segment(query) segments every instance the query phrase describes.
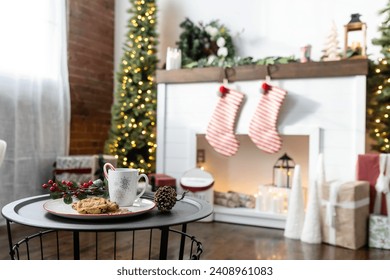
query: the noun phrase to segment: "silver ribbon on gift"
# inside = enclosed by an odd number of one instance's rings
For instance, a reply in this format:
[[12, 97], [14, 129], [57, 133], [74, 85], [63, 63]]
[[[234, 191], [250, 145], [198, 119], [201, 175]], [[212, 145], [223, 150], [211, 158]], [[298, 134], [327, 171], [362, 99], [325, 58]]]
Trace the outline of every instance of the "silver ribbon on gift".
[[327, 203], [326, 204], [326, 224], [334, 229], [335, 227], [336, 210], [338, 193], [341, 186], [341, 182], [337, 181], [336, 182], [332, 182], [330, 185], [329, 199]]

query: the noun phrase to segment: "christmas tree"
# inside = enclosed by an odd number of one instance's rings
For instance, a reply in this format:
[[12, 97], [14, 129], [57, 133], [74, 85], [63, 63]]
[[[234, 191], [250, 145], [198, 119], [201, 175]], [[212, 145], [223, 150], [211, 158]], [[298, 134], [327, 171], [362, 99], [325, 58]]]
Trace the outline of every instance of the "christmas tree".
[[376, 62], [371, 62], [367, 86], [368, 97], [367, 104], [367, 126], [368, 132], [374, 143], [372, 149], [381, 153], [390, 153], [390, 147], [389, 139], [390, 129], [390, 69], [389, 65], [390, 61], [390, 28], [389, 24], [390, 20], [390, 0], [386, 7], [379, 13], [384, 15], [385, 19], [382, 23], [378, 30], [381, 34], [381, 37], [371, 41], [375, 45], [381, 46], [381, 54], [384, 56]]
[[337, 29], [335, 24], [333, 21], [332, 26], [330, 33], [326, 38], [325, 47], [323, 51], [323, 55], [321, 59], [325, 61], [329, 61], [340, 60], [339, 45]]
[[111, 111], [112, 115], [111, 126], [108, 139], [105, 145], [105, 152], [116, 156], [118, 167], [123, 167], [136, 168], [142, 173], [147, 173], [154, 172], [155, 168], [156, 138], [156, 92], [155, 73], [158, 61], [156, 55], [157, 35], [155, 30], [156, 26], [156, 15], [157, 11], [156, 7], [155, 0], [130, 0], [131, 6], [129, 10], [131, 17], [128, 23], [128, 31], [124, 48], [124, 53], [121, 61], [120, 70], [117, 76], [117, 80], [118, 84], [115, 93], [115, 97]]

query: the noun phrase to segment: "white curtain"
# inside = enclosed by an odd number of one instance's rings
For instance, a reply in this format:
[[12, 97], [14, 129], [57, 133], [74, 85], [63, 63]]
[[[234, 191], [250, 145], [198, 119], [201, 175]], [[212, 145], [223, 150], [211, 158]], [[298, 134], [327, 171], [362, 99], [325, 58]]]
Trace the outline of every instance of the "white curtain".
[[57, 155], [68, 155], [69, 142], [70, 104], [67, 61], [66, 20], [66, 0], [0, 0], [0, 139], [7, 141], [7, 150], [3, 164], [0, 169], [0, 207], [17, 199], [42, 193], [41, 185], [51, 178], [54, 162]]

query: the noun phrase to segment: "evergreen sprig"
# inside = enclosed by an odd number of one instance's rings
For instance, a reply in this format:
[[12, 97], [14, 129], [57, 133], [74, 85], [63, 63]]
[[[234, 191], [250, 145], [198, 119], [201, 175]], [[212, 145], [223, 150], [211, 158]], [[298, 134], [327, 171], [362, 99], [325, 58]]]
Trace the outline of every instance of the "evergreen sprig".
[[79, 184], [75, 182], [63, 180], [63, 181], [54, 180], [50, 180], [46, 183], [42, 185], [42, 189], [49, 190], [51, 199], [56, 199], [63, 198], [64, 203], [69, 204], [73, 203], [73, 198], [76, 198], [80, 200], [88, 197], [89, 196], [98, 196], [108, 198], [108, 189], [105, 184], [100, 178], [98, 180], [81, 183]]

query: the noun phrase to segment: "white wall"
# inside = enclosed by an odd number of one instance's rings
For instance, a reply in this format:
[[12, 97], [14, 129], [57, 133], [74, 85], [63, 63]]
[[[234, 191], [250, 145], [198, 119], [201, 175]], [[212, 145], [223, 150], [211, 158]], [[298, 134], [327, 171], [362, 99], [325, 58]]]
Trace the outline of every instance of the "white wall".
[[[294, 55], [299, 58], [299, 48], [304, 45], [312, 44], [312, 59], [319, 60], [326, 37], [330, 31], [333, 19], [338, 29], [340, 48], [344, 43], [344, 25], [349, 21], [351, 13], [360, 13], [362, 21], [366, 22], [368, 27], [367, 32], [368, 53], [374, 58], [379, 55], [379, 48], [371, 44], [372, 39], [379, 36], [377, 28], [381, 21], [377, 11], [385, 7], [387, 0], [377, 0], [373, 1], [361, 0], [276, 0], [242, 0], [238, 1], [228, 0], [156, 0], [158, 11], [159, 55], [162, 65], [165, 60], [166, 47], [175, 45], [181, 31], [179, 24], [187, 17], [196, 23], [200, 21], [207, 23], [218, 18], [221, 24], [226, 25], [235, 37], [234, 41], [236, 46], [237, 53], [241, 56], [251, 56], [256, 59], [268, 56], [285, 56]], [[123, 44], [127, 30], [126, 26], [129, 15], [127, 11], [130, 4], [128, 0], [116, 0], [115, 17], [115, 67], [118, 67], [122, 51]]]

